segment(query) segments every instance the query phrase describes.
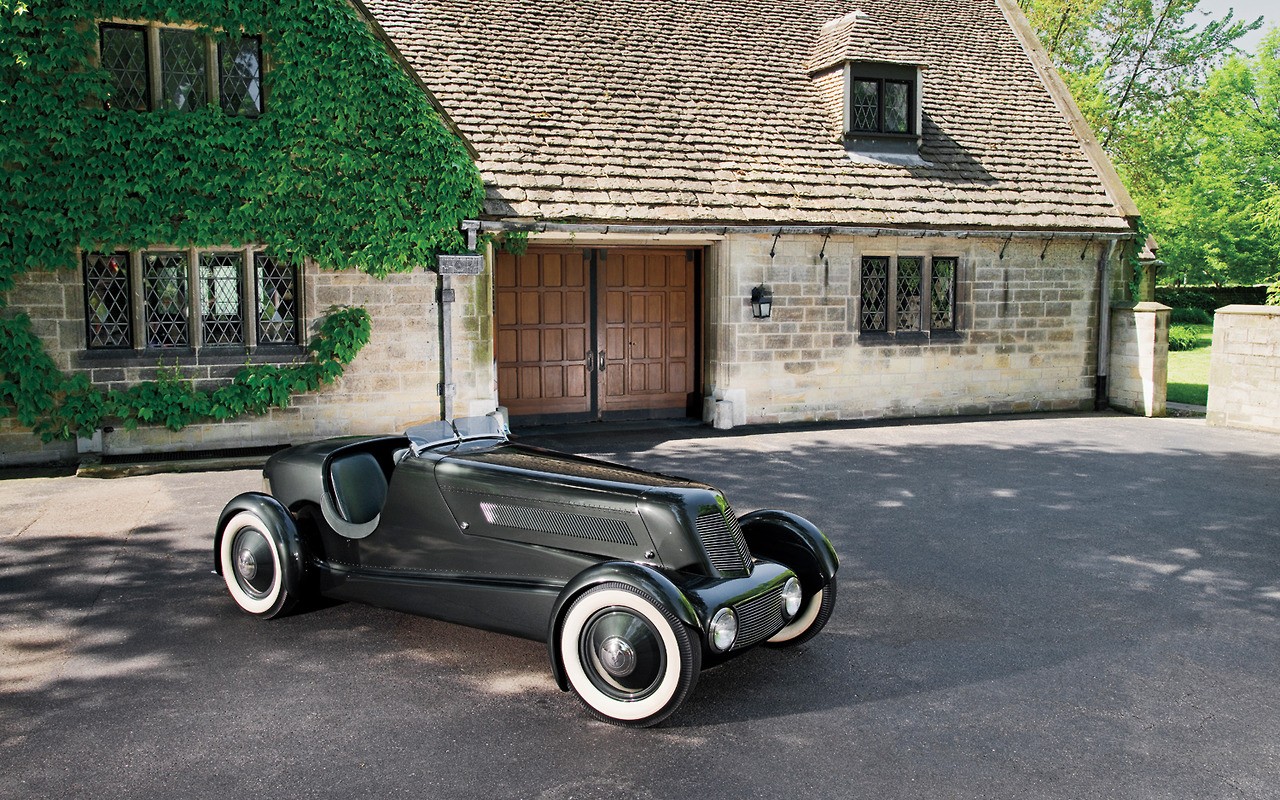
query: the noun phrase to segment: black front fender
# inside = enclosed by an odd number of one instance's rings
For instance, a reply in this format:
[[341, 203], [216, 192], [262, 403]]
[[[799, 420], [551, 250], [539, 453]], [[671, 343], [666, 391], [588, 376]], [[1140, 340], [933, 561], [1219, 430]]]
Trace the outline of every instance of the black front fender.
[[826, 585], [837, 572], [839, 564], [838, 558], [829, 540], [813, 523], [793, 513], [777, 510], [760, 510], [742, 516], [739, 520], [744, 537], [753, 556], [769, 559], [788, 567], [797, 574], [806, 592], [811, 593]]
[[662, 603], [682, 622], [700, 632], [704, 627], [693, 605], [685, 595], [670, 579], [654, 568], [633, 562], [604, 562], [585, 569], [568, 582], [556, 600], [549, 621], [547, 640], [553, 675], [562, 691], [570, 690], [559, 651], [558, 638], [561, 622], [571, 603], [583, 592], [597, 585], [610, 582], [621, 583], [641, 591]]
[[213, 542], [214, 571], [221, 576], [222, 571], [219, 555], [226, 526], [235, 514], [245, 511], [254, 513], [279, 536], [279, 540], [283, 545], [283, 550], [280, 554], [285, 586], [296, 587], [301, 585], [306, 567], [302, 542], [295, 520], [286, 508], [274, 497], [258, 492], [246, 492], [235, 497], [225, 506], [219, 517]]

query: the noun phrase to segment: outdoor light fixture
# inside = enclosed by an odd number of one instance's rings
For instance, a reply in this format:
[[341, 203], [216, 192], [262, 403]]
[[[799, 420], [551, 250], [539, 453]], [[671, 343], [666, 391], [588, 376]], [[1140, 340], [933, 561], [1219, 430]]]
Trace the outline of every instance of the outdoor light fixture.
[[773, 298], [772, 292], [769, 288], [762, 284], [752, 289], [751, 296], [751, 304], [753, 317], [759, 319], [765, 319], [770, 318]]

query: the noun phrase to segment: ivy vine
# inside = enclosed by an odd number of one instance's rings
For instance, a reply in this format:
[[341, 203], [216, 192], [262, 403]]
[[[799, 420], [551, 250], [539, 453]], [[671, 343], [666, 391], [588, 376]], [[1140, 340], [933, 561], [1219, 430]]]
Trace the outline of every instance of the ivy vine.
[[66, 375], [53, 363], [24, 316], [0, 320], [0, 363], [6, 364], [6, 374], [0, 382], [0, 403], [14, 410], [19, 421], [46, 442], [89, 435], [109, 419], [132, 431], [140, 424], [162, 424], [175, 432], [194, 422], [226, 420], [246, 414], [261, 415], [271, 408], [287, 408], [292, 394], [310, 392], [334, 381], [370, 338], [370, 319], [364, 308], [331, 308], [310, 345], [307, 362], [282, 366], [262, 364], [244, 366], [228, 384], [209, 390], [201, 390], [176, 367], [161, 369], [157, 380], [138, 383], [124, 390], [101, 390], [82, 374]]
[[[325, 319], [306, 364], [246, 367], [231, 383], [210, 393], [199, 392], [175, 371], [122, 392], [103, 392], [81, 375], [63, 375], [24, 316], [6, 308], [6, 294], [25, 271], [77, 269], [76, 254], [153, 246], [236, 247], [253, 243], [334, 269], [355, 268], [379, 277], [428, 264], [437, 253], [463, 250], [459, 221], [478, 213], [483, 193], [479, 174], [464, 144], [449, 130], [427, 96], [344, 0], [0, 0], [0, 338], [0, 413], [11, 413], [47, 441], [89, 431], [107, 417], [119, 418], [125, 426], [160, 423], [174, 430], [201, 419], [224, 419], [287, 404], [289, 395], [333, 381], [368, 338], [368, 316], [361, 309], [346, 309]], [[108, 74], [94, 63], [99, 21], [114, 19], [194, 24], [211, 38], [261, 34], [267, 60], [265, 113], [255, 118], [229, 116], [214, 104], [192, 111], [133, 112], [103, 107], [111, 88]]]

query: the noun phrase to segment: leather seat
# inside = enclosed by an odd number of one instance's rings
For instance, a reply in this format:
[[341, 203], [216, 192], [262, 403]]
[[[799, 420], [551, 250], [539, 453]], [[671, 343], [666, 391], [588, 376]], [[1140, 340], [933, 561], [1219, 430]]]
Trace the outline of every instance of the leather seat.
[[330, 475], [336, 508], [343, 520], [358, 525], [366, 524], [378, 517], [386, 500], [388, 488], [387, 479], [376, 458], [368, 452], [360, 452], [334, 459], [331, 464]]

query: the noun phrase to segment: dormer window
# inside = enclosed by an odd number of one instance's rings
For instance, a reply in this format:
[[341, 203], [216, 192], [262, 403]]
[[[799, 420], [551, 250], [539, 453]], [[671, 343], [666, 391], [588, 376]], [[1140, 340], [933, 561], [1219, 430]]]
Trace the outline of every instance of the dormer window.
[[873, 133], [907, 134], [914, 133], [914, 89], [912, 81], [864, 77], [853, 75], [850, 88], [849, 133]]
[[923, 65], [895, 31], [869, 15], [856, 11], [824, 24], [806, 68], [823, 106], [831, 130], [853, 155], [917, 158], [922, 123], [921, 106]]
[[844, 64], [843, 121], [843, 137], [846, 144], [856, 151], [913, 153], [917, 151], [920, 122], [919, 103], [920, 69], [915, 65], [850, 61]]

